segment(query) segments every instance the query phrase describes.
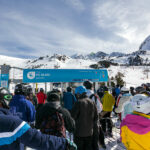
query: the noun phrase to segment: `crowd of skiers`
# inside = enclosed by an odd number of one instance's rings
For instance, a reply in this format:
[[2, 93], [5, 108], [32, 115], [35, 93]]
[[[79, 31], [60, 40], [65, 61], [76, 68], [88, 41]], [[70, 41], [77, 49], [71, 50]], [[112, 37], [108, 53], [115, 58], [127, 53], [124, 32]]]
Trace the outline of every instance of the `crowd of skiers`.
[[[150, 149], [150, 145], [148, 141], [150, 134], [150, 115], [149, 117], [150, 109], [150, 92], [148, 84], [143, 84], [135, 88], [134, 87], [126, 88], [126, 87], [117, 85], [110, 91], [107, 86], [102, 86], [95, 92], [92, 81], [85, 81], [82, 86], [76, 87], [74, 91], [71, 87], [67, 87], [66, 91], [62, 93], [59, 89], [54, 89], [45, 94], [43, 89], [41, 88], [39, 92], [34, 96], [31, 86], [27, 84], [17, 84], [15, 87], [15, 92], [13, 96], [6, 88], [0, 88], [0, 150], [23, 150], [27, 147], [29, 147], [40, 150], [99, 150], [100, 146], [106, 150], [105, 138], [106, 136], [113, 137], [112, 128], [113, 128], [112, 113], [118, 117], [119, 126], [120, 130], [121, 142], [125, 145], [128, 150], [135, 150]], [[70, 138], [65, 137], [68, 130]], [[73, 140], [71, 140], [71, 132], [73, 135]]]

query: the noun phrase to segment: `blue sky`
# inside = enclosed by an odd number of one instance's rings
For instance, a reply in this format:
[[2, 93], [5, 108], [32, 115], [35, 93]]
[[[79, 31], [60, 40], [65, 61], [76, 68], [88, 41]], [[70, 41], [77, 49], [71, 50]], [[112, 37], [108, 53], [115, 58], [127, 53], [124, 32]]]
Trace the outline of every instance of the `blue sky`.
[[84, 54], [92, 52], [103, 51], [109, 53], [115, 51], [128, 53], [138, 50], [139, 46], [148, 35], [150, 35], [150, 20], [149, 22], [150, 14], [150, 0], [0, 0], [0, 54], [11, 56], [29, 58], [47, 55], [51, 55], [55, 53], [71, 55], [77, 53], [84, 53]]

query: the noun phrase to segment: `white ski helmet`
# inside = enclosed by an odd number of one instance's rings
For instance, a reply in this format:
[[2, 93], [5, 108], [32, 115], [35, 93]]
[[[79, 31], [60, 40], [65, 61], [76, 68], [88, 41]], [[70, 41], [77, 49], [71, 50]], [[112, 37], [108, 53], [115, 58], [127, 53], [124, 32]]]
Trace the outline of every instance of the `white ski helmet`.
[[140, 112], [145, 114], [149, 114], [150, 112], [150, 97], [145, 96], [147, 95], [142, 94], [138, 94], [132, 97], [134, 98], [131, 99], [131, 103], [134, 111]]
[[126, 92], [130, 91], [129, 90], [128, 88], [124, 87], [123, 88], [122, 86], [121, 91]]

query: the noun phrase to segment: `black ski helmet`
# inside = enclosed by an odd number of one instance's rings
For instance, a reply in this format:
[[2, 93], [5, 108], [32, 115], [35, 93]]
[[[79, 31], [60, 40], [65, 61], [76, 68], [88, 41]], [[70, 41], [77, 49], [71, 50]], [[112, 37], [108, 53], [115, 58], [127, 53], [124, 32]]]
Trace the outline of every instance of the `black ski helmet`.
[[146, 91], [146, 89], [144, 87], [140, 86], [139, 86], [135, 88], [136, 93], [142, 93]]
[[106, 86], [104, 86], [104, 91], [108, 91], [108, 87]]
[[25, 95], [25, 96], [31, 93], [32, 93], [32, 87], [30, 85], [23, 83], [19, 83], [21, 84], [17, 84], [15, 87], [15, 94], [18, 95]]
[[8, 106], [10, 101], [12, 98], [12, 96], [8, 90], [9, 89], [7, 89], [3, 87], [1, 87], [0, 90], [0, 100], [2, 104], [3, 107], [8, 109], [10, 107]]
[[88, 81], [84, 81], [83, 84], [86, 88], [87, 89], [91, 89], [93, 85], [93, 82], [86, 80]]
[[72, 90], [72, 88], [71, 87], [67, 87], [67, 92], [71, 92]]

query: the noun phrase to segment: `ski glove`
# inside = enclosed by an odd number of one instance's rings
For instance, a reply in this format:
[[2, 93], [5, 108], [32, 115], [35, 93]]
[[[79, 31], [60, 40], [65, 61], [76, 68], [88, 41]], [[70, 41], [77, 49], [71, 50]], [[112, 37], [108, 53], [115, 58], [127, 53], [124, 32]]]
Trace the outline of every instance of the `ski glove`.
[[69, 139], [67, 137], [66, 141], [67, 139], [66, 150], [77, 150], [77, 147], [75, 143]]

